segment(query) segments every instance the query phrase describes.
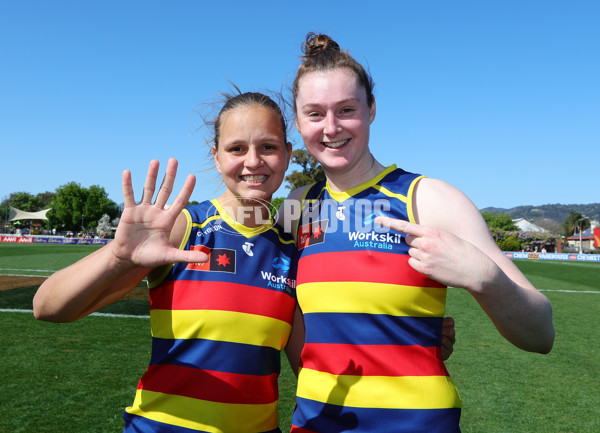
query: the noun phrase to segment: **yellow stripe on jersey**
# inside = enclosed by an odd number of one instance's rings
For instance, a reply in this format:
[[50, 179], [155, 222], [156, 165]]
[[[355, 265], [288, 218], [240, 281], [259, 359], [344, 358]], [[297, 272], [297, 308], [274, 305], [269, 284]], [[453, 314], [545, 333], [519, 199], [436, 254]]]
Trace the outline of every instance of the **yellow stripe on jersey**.
[[[286, 343], [291, 329], [290, 324], [277, 319], [258, 315], [239, 312], [203, 310], [152, 310], [150, 315], [151, 327], [153, 331], [152, 337], [170, 339], [197, 339], [197, 338], [246, 344], [269, 347], [282, 350]], [[239, 322], [240, 326], [231, 325]]]
[[[138, 388], [133, 406], [125, 408], [128, 413], [164, 423], [202, 431], [217, 432], [228, 432], [249, 433], [259, 431], [269, 431], [277, 428], [277, 417], [272, 414], [277, 411], [277, 403], [246, 405], [213, 402], [175, 395], [167, 395]], [[224, 413], [229, 414], [235, 414], [235, 416], [223, 416]]]
[[413, 180], [410, 186], [408, 191], [407, 196], [409, 199], [407, 201], [407, 214], [409, 222], [413, 223], [417, 223], [414, 215], [413, 204], [413, 199], [412, 199], [414, 192], [414, 190], [418, 182], [422, 179], [426, 177], [427, 176], [419, 176]]
[[357, 282], [316, 282], [300, 284], [297, 289], [298, 301], [304, 313], [352, 313], [385, 314], [396, 316], [429, 317], [443, 317], [445, 310], [446, 288], [418, 287], [379, 283]]
[[215, 215], [208, 218], [202, 222], [200, 223], [193, 223], [192, 225], [196, 227], [202, 228], [206, 226], [208, 224], [215, 220], [222, 219], [220, 215]]
[[326, 187], [328, 192], [332, 198], [339, 202], [343, 201], [370, 187], [374, 186], [378, 183], [386, 176], [391, 172], [397, 168], [395, 164], [384, 169], [384, 171], [378, 175], [371, 179], [359, 185], [344, 192], [340, 192], [334, 191], [329, 187], [329, 183], [326, 181]]
[[405, 203], [407, 202], [407, 197], [401, 194], [391, 192], [391, 191], [384, 187], [380, 185], [373, 185], [373, 188], [379, 191], [389, 197], [395, 198]]
[[326, 403], [351, 407], [364, 407], [416, 409], [431, 409], [457, 407], [462, 407], [461, 399], [453, 380], [448, 376], [406, 376], [398, 377], [376, 376], [339, 376], [304, 368], [299, 373], [297, 395], [299, 397]]
[[296, 243], [294, 239], [292, 238], [285, 240], [282, 238], [280, 233], [276, 226], [274, 226], [270, 228], [276, 233], [277, 233], [279, 240], [282, 244], [295, 244]]
[[[266, 219], [262, 225], [255, 227], [248, 227], [238, 222], [234, 217], [230, 216], [226, 209], [225, 209], [216, 198], [210, 201], [215, 207], [219, 213], [222, 219], [235, 230], [246, 238], [250, 238], [258, 235], [270, 229], [273, 225], [273, 221], [271, 217], [267, 220]], [[244, 212], [244, 208], [239, 208], [237, 211]], [[254, 216], [259, 217], [259, 214]]]

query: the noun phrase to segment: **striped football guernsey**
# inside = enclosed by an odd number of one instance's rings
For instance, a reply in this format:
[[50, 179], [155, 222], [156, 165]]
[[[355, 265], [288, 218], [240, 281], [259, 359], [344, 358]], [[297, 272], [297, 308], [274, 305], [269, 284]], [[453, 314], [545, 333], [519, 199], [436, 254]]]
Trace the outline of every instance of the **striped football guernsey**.
[[412, 202], [414, 188], [422, 177], [391, 166], [375, 178], [344, 193], [330, 191], [324, 180], [308, 188], [303, 198], [303, 210], [298, 227], [298, 244], [299, 256], [297, 280], [298, 303], [303, 312], [306, 331], [306, 341], [302, 352], [297, 394], [297, 406], [293, 416], [292, 433], [325, 432], [381, 433], [386, 432], [459, 432], [461, 398], [441, 359], [441, 327], [445, 309], [446, 287], [413, 270], [408, 264], [408, 247], [400, 233], [374, 224], [374, 217], [382, 215], [414, 222]]
[[207, 253], [211, 259], [206, 263], [179, 263], [171, 266], [150, 282], [152, 353], [149, 367], [139, 382], [134, 404], [124, 410], [125, 432], [234, 432], [238, 433], [279, 432], [277, 407], [278, 401], [278, 378], [280, 371], [280, 352], [286, 344], [291, 330], [295, 301], [296, 246], [292, 238], [270, 222], [256, 228], [245, 227], [230, 217], [216, 199], [186, 208], [187, 230], [181, 249], [198, 249]]

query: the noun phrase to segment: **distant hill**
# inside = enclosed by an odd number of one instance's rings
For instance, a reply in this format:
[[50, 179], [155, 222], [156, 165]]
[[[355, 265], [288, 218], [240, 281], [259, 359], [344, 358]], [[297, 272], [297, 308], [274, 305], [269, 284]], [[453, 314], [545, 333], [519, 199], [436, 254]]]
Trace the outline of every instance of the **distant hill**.
[[523, 218], [552, 232], [561, 232], [560, 225], [567, 217], [570, 212], [578, 212], [593, 220], [600, 221], [600, 203], [594, 203], [592, 204], [571, 204], [567, 205], [559, 204], [550, 204], [538, 206], [520, 206], [508, 209], [491, 207], [480, 209], [481, 212], [498, 214], [499, 213], [507, 214], [514, 219]]

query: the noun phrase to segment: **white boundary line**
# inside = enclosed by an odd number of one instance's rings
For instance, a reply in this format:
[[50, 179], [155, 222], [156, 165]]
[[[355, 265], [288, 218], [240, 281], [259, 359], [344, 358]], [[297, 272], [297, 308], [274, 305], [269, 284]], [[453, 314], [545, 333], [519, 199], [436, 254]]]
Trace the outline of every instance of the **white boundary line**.
[[55, 270], [49, 270], [31, 269], [11, 268], [0, 268], [0, 271], [24, 271], [43, 272], [48, 272], [53, 273], [58, 271]]
[[600, 291], [587, 291], [567, 290], [563, 290], [557, 289], [559, 290], [547, 289], [537, 289], [541, 292], [554, 292], [573, 293], [581, 293], [596, 294], [600, 294]]
[[[151, 317], [148, 315], [128, 315], [124, 314], [102, 313], [97, 312], [89, 315], [89, 316], [108, 317], [129, 318], [133, 318], [148, 319]], [[33, 314], [33, 310], [21, 309], [0, 309], [0, 313], [4, 312], [13, 313], [24, 313]]]

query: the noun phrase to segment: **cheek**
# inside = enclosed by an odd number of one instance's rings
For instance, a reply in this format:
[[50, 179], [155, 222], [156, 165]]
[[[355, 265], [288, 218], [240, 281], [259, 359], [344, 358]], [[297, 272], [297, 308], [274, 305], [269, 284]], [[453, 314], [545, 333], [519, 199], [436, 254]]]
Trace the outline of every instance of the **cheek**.
[[238, 161], [230, 159], [229, 160], [226, 156], [219, 159], [219, 164], [216, 164], [217, 169], [220, 174], [225, 177], [234, 177], [238, 169]]
[[303, 138], [304, 139], [314, 138], [315, 136], [320, 135], [319, 128], [315, 126], [313, 122], [306, 121], [304, 122], [299, 123], [301, 124], [297, 124], [297, 129], [300, 134]]
[[277, 161], [276, 165], [273, 166], [275, 171], [277, 175], [281, 175], [282, 176], [284, 175], [289, 163], [289, 159], [288, 161], [287, 158], [282, 158]]

